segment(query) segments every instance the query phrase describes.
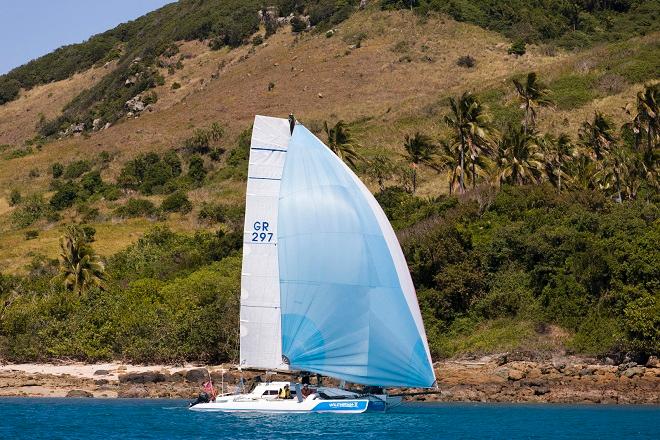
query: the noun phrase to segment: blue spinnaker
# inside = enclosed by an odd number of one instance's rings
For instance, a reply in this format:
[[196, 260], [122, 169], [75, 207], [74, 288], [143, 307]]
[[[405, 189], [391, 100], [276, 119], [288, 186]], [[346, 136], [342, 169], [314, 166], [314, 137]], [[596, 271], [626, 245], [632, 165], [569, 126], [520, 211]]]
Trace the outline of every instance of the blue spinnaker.
[[[435, 379], [412, 283], [405, 295], [401, 279], [401, 268], [397, 274], [397, 258], [405, 263], [389, 223], [384, 234], [383, 222], [387, 221], [372, 196], [349, 169], [319, 140], [302, 125], [297, 125], [290, 142], [280, 188], [278, 246], [282, 324], [282, 354], [287, 357], [292, 369], [306, 370], [360, 384], [386, 386], [431, 387]], [[400, 256], [394, 258], [392, 239]]]

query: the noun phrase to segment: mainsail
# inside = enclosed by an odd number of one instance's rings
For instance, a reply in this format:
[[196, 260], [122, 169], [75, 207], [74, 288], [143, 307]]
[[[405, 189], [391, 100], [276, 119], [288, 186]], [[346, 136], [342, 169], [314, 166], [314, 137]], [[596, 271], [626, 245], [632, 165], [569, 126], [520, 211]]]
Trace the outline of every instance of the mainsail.
[[244, 232], [241, 289], [240, 324], [240, 367], [271, 369], [288, 369], [287, 365], [282, 362], [281, 341], [281, 321], [279, 271], [277, 249], [278, 205], [281, 178], [290, 136], [289, 122], [285, 119], [257, 116], [254, 121], [249, 159]]
[[[272, 119], [258, 116], [255, 121], [250, 162], [243, 275], [244, 286], [241, 304], [241, 364], [269, 368], [281, 368], [280, 354], [290, 369], [309, 371], [365, 385], [431, 387], [435, 379], [423, 324], [411, 278], [403, 254], [389, 222], [375, 199], [354, 173], [305, 127], [297, 125], [286, 146], [281, 146], [288, 134], [288, 124], [285, 119], [268, 127], [263, 123]], [[278, 132], [269, 136], [278, 139], [279, 146], [264, 141], [263, 131], [272, 128]], [[266, 163], [261, 151], [269, 153], [268, 166], [257, 173], [256, 165]], [[262, 180], [273, 182], [263, 187], [253, 182]], [[268, 222], [268, 235], [264, 237], [263, 221]], [[255, 277], [255, 268], [265, 272]], [[277, 203], [273, 205], [275, 191]]]

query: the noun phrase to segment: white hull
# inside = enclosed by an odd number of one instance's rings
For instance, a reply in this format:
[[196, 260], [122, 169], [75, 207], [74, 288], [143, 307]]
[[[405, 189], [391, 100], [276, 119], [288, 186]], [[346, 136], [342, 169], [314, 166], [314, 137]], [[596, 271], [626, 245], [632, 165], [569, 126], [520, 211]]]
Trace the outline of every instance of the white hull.
[[197, 411], [236, 412], [290, 413], [361, 413], [367, 411], [369, 404], [369, 399], [350, 399], [334, 400], [312, 399], [308, 398], [299, 403], [296, 399], [284, 399], [268, 400], [264, 399], [242, 400], [248, 395], [240, 395], [227, 399], [223, 397], [218, 399], [214, 402], [197, 404], [191, 407], [190, 410]]
[[[390, 398], [385, 395], [376, 395], [362, 396], [352, 392], [335, 388], [319, 388], [305, 398], [298, 398], [294, 390], [292, 398], [286, 399], [279, 398], [276, 393], [280, 389], [289, 383], [281, 382], [260, 384], [251, 392], [247, 394], [228, 395], [220, 396], [213, 402], [193, 404], [189, 410], [208, 412], [250, 412], [273, 413], [362, 413], [368, 411], [385, 411], [388, 407], [395, 406], [400, 403], [401, 398]], [[294, 385], [294, 389], [299, 390], [300, 386]]]

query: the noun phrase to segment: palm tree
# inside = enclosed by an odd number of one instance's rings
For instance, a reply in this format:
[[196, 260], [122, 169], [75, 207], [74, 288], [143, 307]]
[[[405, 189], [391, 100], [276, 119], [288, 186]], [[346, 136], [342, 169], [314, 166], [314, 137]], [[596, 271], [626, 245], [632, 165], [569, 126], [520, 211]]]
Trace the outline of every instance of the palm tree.
[[563, 133], [557, 138], [551, 135], [547, 134], [539, 138], [539, 145], [543, 153], [547, 169], [546, 173], [550, 179], [552, 184], [557, 186], [559, 193], [562, 189], [562, 177], [566, 176], [565, 167], [566, 163], [570, 161], [574, 154], [573, 146], [570, 138], [567, 134]]
[[355, 149], [360, 146], [354, 142], [352, 135], [348, 127], [343, 120], [339, 120], [333, 127], [329, 127], [328, 123], [324, 121], [324, 131], [327, 137], [327, 145], [333, 153], [334, 153], [343, 161], [348, 164], [351, 168], [355, 169], [357, 162], [361, 158]]
[[543, 155], [540, 150], [536, 136], [525, 132], [524, 127], [519, 127], [509, 126], [507, 130], [502, 136], [498, 145], [497, 152], [497, 166], [498, 170], [497, 179], [501, 185], [503, 183], [508, 183], [520, 185], [534, 182], [538, 182], [544, 173]]
[[658, 106], [658, 100], [660, 93], [660, 83], [652, 85], [646, 86], [643, 91], [638, 92], [637, 97], [637, 114], [633, 121], [633, 126], [636, 134], [638, 134], [638, 149], [643, 134], [645, 134], [646, 140], [646, 146], [645, 148], [647, 152], [653, 151], [656, 147], [660, 138], [660, 110]]
[[641, 151], [641, 170], [647, 179], [653, 184], [657, 186], [657, 170], [660, 159], [660, 153], [657, 148], [660, 137], [660, 110], [658, 107], [658, 95], [660, 95], [660, 83], [658, 84], [646, 86], [643, 91], [638, 92], [637, 97], [637, 113], [632, 122], [623, 126], [632, 130], [635, 135], [635, 147]]
[[585, 121], [580, 129], [578, 134], [581, 144], [594, 159], [598, 160], [602, 160], [605, 155], [609, 152], [616, 140], [612, 124], [601, 112], [596, 111], [592, 122]]
[[465, 192], [465, 154], [469, 153], [470, 157], [473, 186], [476, 186], [476, 165], [478, 156], [485, 151], [488, 151], [490, 143], [489, 138], [489, 134], [491, 127], [491, 123], [490, 118], [485, 108], [473, 94], [466, 92], [457, 100], [451, 97], [449, 100], [451, 111], [450, 115], [445, 116], [444, 120], [447, 125], [454, 130], [456, 139], [460, 147], [459, 155], [460, 159], [460, 175], [459, 184], [462, 192]]
[[624, 191], [630, 199], [635, 196], [636, 190], [631, 178], [633, 173], [630, 173], [632, 163], [629, 155], [625, 148], [619, 146], [615, 148], [598, 163], [598, 169], [593, 175], [593, 181], [602, 190], [614, 189], [616, 193], [616, 201], [622, 203]]
[[60, 264], [59, 273], [52, 281], [63, 284], [65, 288], [79, 294], [83, 294], [87, 289], [94, 286], [103, 288], [102, 282], [105, 280], [104, 271], [105, 267], [99, 256], [95, 254], [89, 243], [89, 238], [81, 228], [75, 225], [67, 226], [65, 233], [60, 239]]
[[386, 155], [379, 153], [368, 160], [365, 171], [366, 174], [369, 178], [377, 183], [382, 192], [385, 188], [385, 181], [386, 181], [392, 178], [395, 172], [395, 166], [390, 159]]
[[417, 168], [421, 165], [425, 165], [437, 170], [438, 168], [434, 161], [434, 157], [438, 147], [433, 143], [429, 137], [417, 131], [413, 136], [406, 135], [404, 145], [406, 153], [406, 159], [411, 163], [412, 173], [412, 192], [415, 193], [417, 186]]
[[514, 78], [513, 82], [522, 104], [522, 106], [525, 110], [524, 129], [525, 133], [529, 132], [530, 126], [535, 126], [536, 114], [536, 107], [548, 106], [552, 105], [552, 101], [549, 96], [550, 90], [544, 84], [537, 80], [537, 76], [535, 72], [530, 72], [527, 76], [524, 84]]
[[448, 189], [449, 195], [452, 195], [461, 171], [460, 166], [460, 145], [450, 140], [442, 140], [440, 146], [440, 152], [437, 161], [441, 169], [449, 171]]

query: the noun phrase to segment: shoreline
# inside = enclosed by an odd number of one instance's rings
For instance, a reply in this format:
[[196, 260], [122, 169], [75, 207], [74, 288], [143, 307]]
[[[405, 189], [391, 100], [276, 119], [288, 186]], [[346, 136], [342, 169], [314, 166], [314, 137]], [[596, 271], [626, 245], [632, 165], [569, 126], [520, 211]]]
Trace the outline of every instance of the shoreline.
[[[566, 356], [555, 356], [542, 360], [531, 360], [513, 352], [467, 359], [446, 360], [433, 363], [441, 394], [411, 396], [408, 401], [533, 403], [608, 404], [660, 404], [660, 362], [653, 356], [645, 366], [630, 362], [619, 365], [606, 365], [589, 358]], [[35, 364], [0, 364], [0, 397], [84, 397], [107, 398], [163, 398], [192, 399], [199, 393], [201, 384], [211, 376], [216, 387], [227, 392], [234, 392], [241, 377], [250, 385], [255, 372], [240, 372], [230, 365], [201, 366], [193, 364], [177, 365], [133, 365], [116, 362], [90, 364], [80, 363]], [[284, 376], [272, 375], [271, 380], [286, 380]], [[331, 385], [334, 381], [326, 379], [325, 383]]]

